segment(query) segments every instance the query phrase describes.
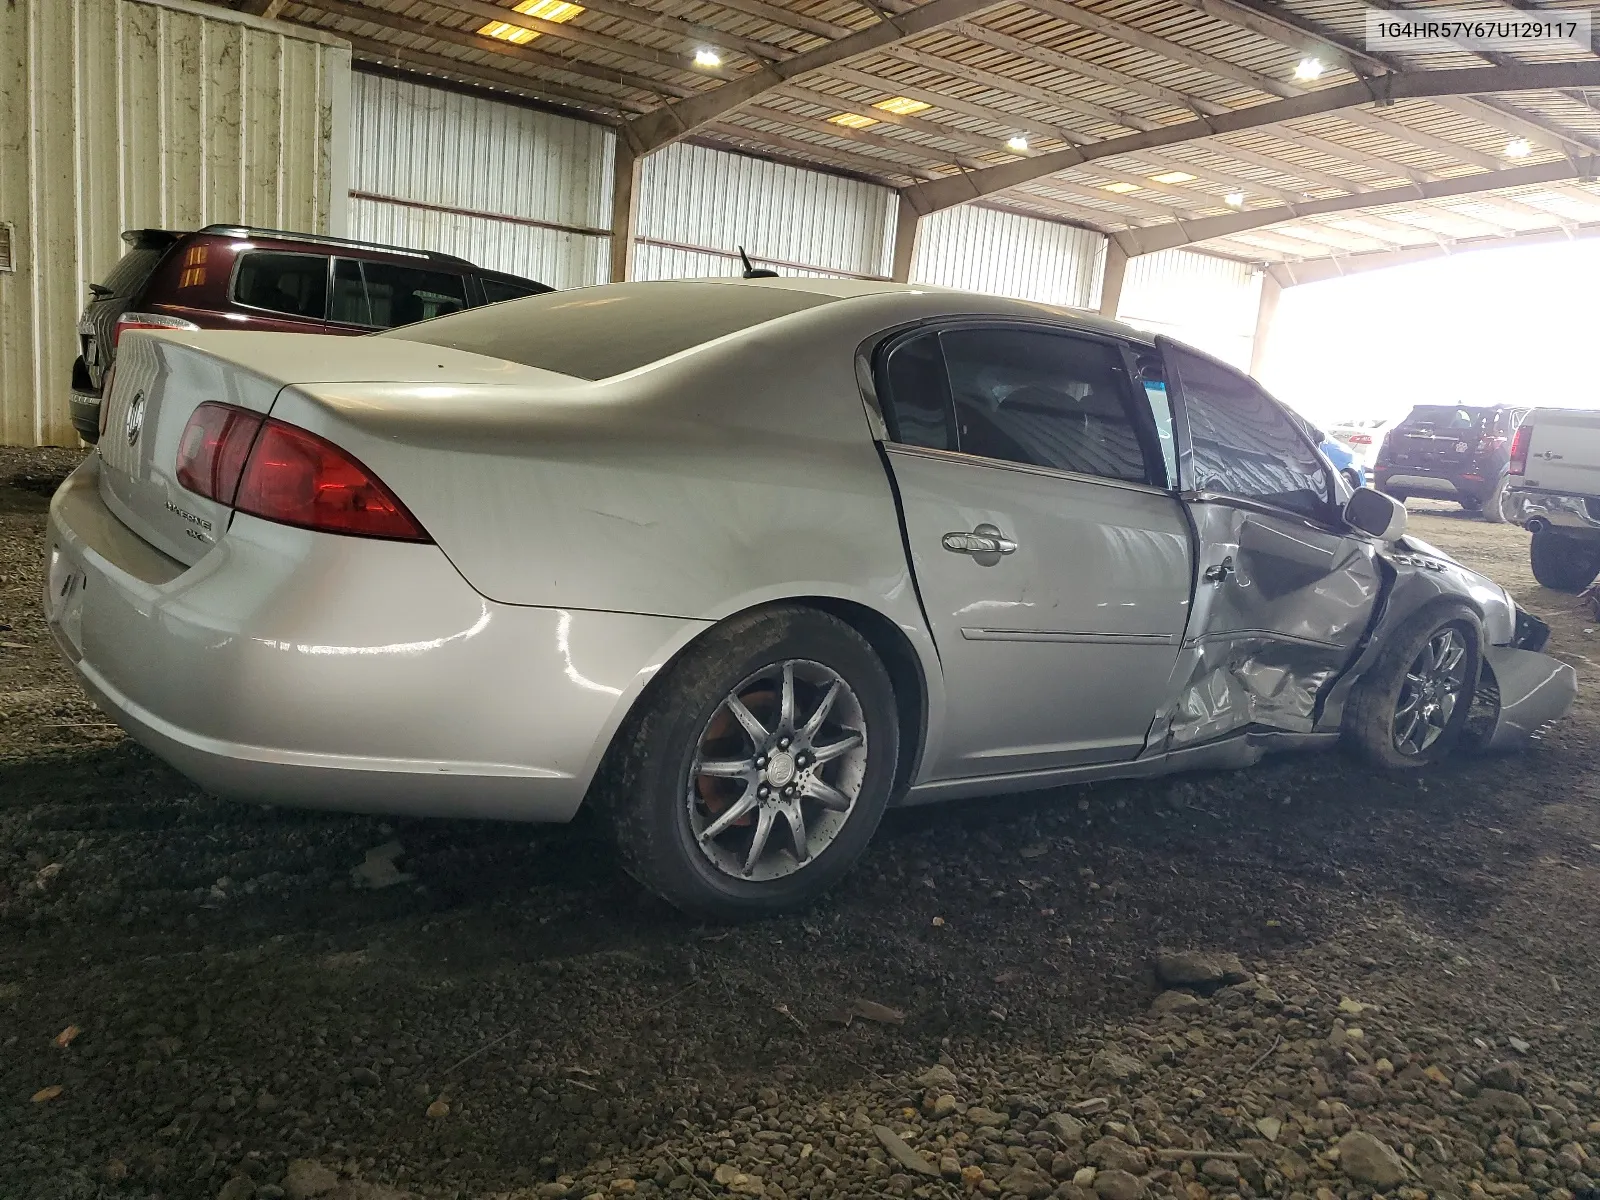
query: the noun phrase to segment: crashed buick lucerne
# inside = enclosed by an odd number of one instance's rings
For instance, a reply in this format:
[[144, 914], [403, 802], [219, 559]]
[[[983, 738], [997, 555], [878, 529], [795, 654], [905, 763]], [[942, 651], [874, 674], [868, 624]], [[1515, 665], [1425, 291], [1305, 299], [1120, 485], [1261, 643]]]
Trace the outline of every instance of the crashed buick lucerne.
[[732, 917], [807, 903], [851, 868], [889, 805], [1254, 762], [1267, 752], [1348, 743], [1381, 768], [1417, 768], [1472, 748], [1515, 748], [1565, 712], [1576, 691], [1572, 669], [1540, 653], [1548, 630], [1491, 581], [1405, 534], [1405, 510], [1373, 490], [1348, 490], [1293, 417], [1246, 376], [1183, 345], [1065, 309], [949, 291], [854, 281], [763, 279], [618, 284], [531, 297], [360, 339], [236, 332], [137, 332], [123, 340], [101, 444], [53, 498], [47, 612], [62, 649], [97, 702], [135, 738], [211, 792], [240, 799], [346, 810], [562, 822], [589, 804], [611, 825], [629, 872], [681, 908]]

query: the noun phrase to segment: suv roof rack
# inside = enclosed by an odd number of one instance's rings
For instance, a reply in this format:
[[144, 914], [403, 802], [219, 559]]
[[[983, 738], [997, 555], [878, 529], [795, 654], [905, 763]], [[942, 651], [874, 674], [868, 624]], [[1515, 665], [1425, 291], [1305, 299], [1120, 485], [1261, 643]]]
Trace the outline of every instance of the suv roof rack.
[[329, 235], [313, 234], [262, 227], [228, 224], [210, 224], [196, 232], [207, 234], [236, 237], [255, 237], [272, 238], [354, 249], [363, 249], [470, 267], [472, 263], [460, 257], [443, 253], [424, 251], [380, 243], [342, 238]]

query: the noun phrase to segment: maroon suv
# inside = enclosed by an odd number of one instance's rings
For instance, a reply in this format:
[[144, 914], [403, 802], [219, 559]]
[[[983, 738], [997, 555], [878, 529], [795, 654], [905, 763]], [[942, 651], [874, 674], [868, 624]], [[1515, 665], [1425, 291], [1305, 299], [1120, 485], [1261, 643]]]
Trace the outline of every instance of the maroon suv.
[[99, 439], [101, 398], [121, 334], [131, 328], [214, 328], [355, 335], [415, 322], [469, 308], [553, 290], [549, 286], [518, 276], [483, 269], [453, 256], [323, 236], [213, 224], [197, 231], [135, 230], [121, 234], [128, 248], [103, 284], [96, 284], [79, 324], [80, 352], [72, 373], [71, 420], [82, 437], [92, 443]]

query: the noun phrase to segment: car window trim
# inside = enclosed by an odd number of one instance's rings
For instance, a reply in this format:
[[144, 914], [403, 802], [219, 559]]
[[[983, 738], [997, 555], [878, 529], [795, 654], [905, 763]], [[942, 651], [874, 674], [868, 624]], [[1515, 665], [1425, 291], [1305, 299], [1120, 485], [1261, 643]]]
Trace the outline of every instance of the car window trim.
[[921, 457], [978, 467], [1040, 476], [1071, 482], [1101, 485], [1148, 495], [1156, 495], [1171, 498], [1175, 493], [1171, 490], [1151, 484], [1105, 476], [1068, 471], [1064, 469], [1022, 463], [959, 451], [917, 446], [890, 440], [885, 442], [883, 448], [886, 453]]
[[[253, 248], [235, 253], [227, 291], [228, 302], [240, 309], [272, 315], [282, 319], [306, 321], [318, 321], [323, 324], [328, 324], [328, 312], [331, 296], [333, 255], [306, 251]], [[255, 254], [270, 254], [287, 257], [321, 258], [326, 264], [323, 314], [319, 319], [245, 303], [237, 299], [237, 279], [247, 257]]]
[[1252, 510], [1301, 522], [1311, 527], [1331, 532], [1349, 532], [1340, 518], [1333, 470], [1317, 446], [1308, 441], [1299, 421], [1289, 421], [1293, 431], [1313, 453], [1320, 465], [1329, 498], [1325, 503], [1329, 513], [1326, 520], [1254, 497], [1197, 489], [1194, 479], [1193, 446], [1187, 414], [1187, 403], [1179, 374], [1171, 369], [1167, 346], [1195, 356], [1247, 382], [1275, 405], [1288, 411], [1287, 406], [1267, 392], [1254, 379], [1211, 355], [1164, 335], [1157, 335], [1156, 345], [1162, 356], [1166, 387], [1174, 405], [1175, 438], [1180, 422], [1182, 442], [1178, 456], [1183, 499], [1194, 501], [1224, 501]]
[[[950, 314], [920, 321], [874, 337], [857, 354], [858, 380], [865, 369], [872, 386], [862, 386], [875, 436], [887, 446], [907, 447], [891, 436], [891, 422], [883, 404], [883, 394], [888, 390], [879, 376], [893, 350], [927, 331], [942, 337], [943, 333], [977, 329], [1012, 329], [1078, 339], [1111, 348], [1123, 368], [1123, 409], [1135, 432], [1144, 463], [1146, 479], [1139, 481], [1040, 467], [1039, 471], [1075, 479], [1099, 479], [1172, 494], [1179, 489], [1152, 482], [1155, 473], [1165, 480], [1165, 467], [1153, 418], [1143, 397], [1135, 397], [1132, 390], [1136, 382], [1128, 339], [1106, 332], [1057, 322], [1005, 316]], [[959, 450], [938, 453], [963, 456], [976, 462], [1032, 467]], [[948, 418], [955, 419], [953, 393], [949, 390], [947, 365], [946, 405]], [[867, 345], [873, 348], [863, 361]]]

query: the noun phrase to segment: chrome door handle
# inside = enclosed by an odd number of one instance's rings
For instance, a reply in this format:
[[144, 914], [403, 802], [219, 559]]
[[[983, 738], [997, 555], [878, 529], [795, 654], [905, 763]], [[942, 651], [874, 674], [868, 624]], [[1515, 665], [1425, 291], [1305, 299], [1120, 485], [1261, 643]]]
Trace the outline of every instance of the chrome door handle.
[[1203, 576], [1206, 581], [1216, 584], [1222, 584], [1235, 573], [1232, 556], [1224, 557], [1222, 562], [1209, 567], [1204, 571]]
[[985, 524], [977, 526], [972, 532], [952, 532], [943, 536], [942, 544], [948, 551], [979, 556], [995, 556], [1011, 554], [1017, 550], [1019, 543], [1002, 535], [996, 527]]

